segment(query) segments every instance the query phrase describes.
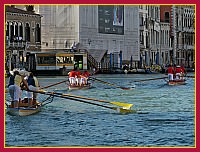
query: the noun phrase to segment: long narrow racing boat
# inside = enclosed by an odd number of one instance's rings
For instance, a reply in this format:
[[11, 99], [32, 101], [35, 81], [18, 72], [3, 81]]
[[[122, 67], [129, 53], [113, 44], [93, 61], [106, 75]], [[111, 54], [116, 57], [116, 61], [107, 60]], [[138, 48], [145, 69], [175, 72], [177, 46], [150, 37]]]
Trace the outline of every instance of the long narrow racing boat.
[[68, 85], [68, 87], [69, 91], [76, 90], [81, 90], [82, 88], [82, 90], [86, 89], [90, 89], [92, 87], [91, 83], [89, 83], [86, 85], [79, 86], [75, 85]]
[[186, 84], [186, 79], [180, 79], [178, 80], [173, 80], [171, 81], [167, 80], [167, 84], [170, 85], [182, 85]]
[[7, 114], [18, 116], [26, 116], [34, 114], [39, 112], [40, 110], [41, 112], [41, 108], [42, 104], [38, 102], [37, 101], [36, 105], [32, 106], [33, 107], [28, 107], [28, 103], [21, 103], [20, 102], [19, 107], [14, 107], [16, 108], [11, 107], [11, 105], [7, 105], [6, 110]]

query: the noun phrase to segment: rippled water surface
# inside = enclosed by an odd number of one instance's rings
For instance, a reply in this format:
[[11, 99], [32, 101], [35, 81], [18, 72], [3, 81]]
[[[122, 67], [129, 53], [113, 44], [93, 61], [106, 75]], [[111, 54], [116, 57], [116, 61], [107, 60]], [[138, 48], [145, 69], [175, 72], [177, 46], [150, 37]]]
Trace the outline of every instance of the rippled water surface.
[[[93, 88], [86, 90], [79, 90], [68, 92], [66, 84], [62, 84], [46, 89], [48, 91], [54, 91], [64, 93], [68, 93], [87, 97], [112, 101], [117, 101], [134, 104], [132, 109], [136, 110], [136, 113], [126, 114], [120, 114], [113, 110], [66, 99], [54, 98], [53, 102], [43, 107], [42, 111], [34, 115], [23, 117], [6, 115], [5, 124], [5, 142], [6, 146], [58, 146], [66, 147], [71, 146], [126, 146], [132, 147], [141, 146], [194, 146], [195, 142], [195, 128], [194, 124], [195, 106], [195, 80], [192, 78], [188, 78], [186, 85], [174, 86], [168, 86], [165, 81], [161, 79], [151, 81], [137, 82], [133, 82], [136, 80], [161, 77], [166, 76], [159, 74], [151, 74], [145, 75], [135, 74], [123, 75], [117, 74], [115, 75], [96, 75], [96, 78], [124, 87], [131, 87], [133, 90], [125, 90], [94, 81], [93, 84]], [[38, 77], [41, 86], [46, 86], [63, 80], [67, 77]], [[42, 100], [46, 98], [46, 95], [39, 95], [38, 99]], [[6, 100], [11, 99], [7, 93]]]

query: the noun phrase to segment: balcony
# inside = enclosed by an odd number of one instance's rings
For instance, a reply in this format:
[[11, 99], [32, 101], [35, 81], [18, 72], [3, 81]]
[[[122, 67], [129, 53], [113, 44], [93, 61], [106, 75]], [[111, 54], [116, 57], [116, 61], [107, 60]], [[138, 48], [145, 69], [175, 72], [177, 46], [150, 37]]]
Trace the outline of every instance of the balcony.
[[193, 33], [194, 32], [194, 28], [188, 27], [183, 27], [183, 31], [186, 32]]
[[190, 45], [184, 44], [184, 49], [187, 50], [194, 50], [194, 45]]
[[33, 44], [32, 44], [29, 42], [20, 41], [16, 41], [12, 42], [7, 40], [6, 43], [6, 48], [25, 48], [26, 46], [26, 48], [30, 46], [35, 47], [39, 47], [40, 49], [41, 45], [41, 42], [36, 42]]

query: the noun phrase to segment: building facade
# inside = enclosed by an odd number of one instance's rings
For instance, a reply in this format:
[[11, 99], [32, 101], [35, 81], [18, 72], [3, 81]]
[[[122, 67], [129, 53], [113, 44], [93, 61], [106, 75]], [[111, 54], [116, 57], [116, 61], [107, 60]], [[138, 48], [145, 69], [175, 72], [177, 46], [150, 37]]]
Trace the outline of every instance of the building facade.
[[41, 47], [41, 15], [34, 13], [34, 7], [32, 6], [27, 6], [25, 11], [17, 8], [14, 6], [6, 6], [5, 9], [5, 31], [6, 51], [6, 68], [7, 70], [11, 70], [14, 68], [20, 68], [25, 67], [26, 59], [26, 52], [31, 51], [40, 51]]
[[[69, 48], [73, 46], [78, 43], [82, 44], [86, 49], [90, 50], [96, 49], [103, 50], [107, 50], [108, 54], [120, 54], [120, 50], [122, 53], [122, 63], [130, 63], [131, 58], [134, 64], [138, 64], [140, 59], [139, 42], [139, 21], [138, 6], [131, 6], [117, 5], [113, 6], [97, 5], [66, 5], [62, 6], [58, 5], [59, 6], [39, 6], [39, 13], [43, 16], [42, 21], [42, 48], [46, 49], [49, 48]], [[121, 59], [116, 55], [117, 59], [113, 59], [117, 62]]]
[[140, 64], [140, 68], [145, 68], [145, 67], [150, 65], [149, 58], [150, 51], [149, 48], [149, 41], [148, 36], [149, 38], [148, 23], [148, 6], [144, 5], [139, 5], [139, 18], [140, 34], [140, 62], [141, 60]]
[[161, 59], [160, 63], [164, 65], [167, 65], [172, 64], [173, 54], [172, 41], [171, 37], [172, 25], [171, 15], [172, 17], [172, 6], [170, 5], [161, 5], [160, 8], [160, 21], [161, 29], [160, 34], [161, 52]]
[[195, 6], [193, 5], [189, 6], [183, 5], [185, 6], [176, 6], [175, 9], [175, 16], [176, 20], [175, 29], [177, 39], [176, 42], [177, 43], [176, 50], [176, 63], [180, 65], [183, 65], [187, 67], [193, 67], [194, 69], [195, 59]]

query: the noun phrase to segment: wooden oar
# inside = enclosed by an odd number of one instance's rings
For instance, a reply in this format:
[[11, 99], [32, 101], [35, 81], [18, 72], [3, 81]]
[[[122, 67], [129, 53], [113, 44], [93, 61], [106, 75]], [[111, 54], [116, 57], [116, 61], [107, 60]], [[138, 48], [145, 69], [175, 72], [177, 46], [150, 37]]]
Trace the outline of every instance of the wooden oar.
[[133, 88], [129, 88], [118, 86], [114, 84], [101, 80], [93, 77], [88, 77], [90, 78], [97, 81], [111, 86], [116, 86], [114, 87], [119, 88], [125, 90], [131, 90]]
[[89, 98], [82, 96], [78, 96], [70, 94], [64, 94], [56, 92], [53, 92], [53, 94], [57, 94], [58, 95], [71, 97], [76, 98], [89, 100], [101, 102], [112, 104], [123, 107], [125, 109], [130, 109], [133, 105], [133, 104], [118, 102], [112, 101], [100, 100], [93, 98]]
[[112, 107], [108, 106], [95, 103], [90, 102], [83, 100], [75, 98], [64, 96], [56, 94], [53, 93], [55, 92], [50, 92], [38, 91], [28, 90], [29, 92], [33, 92], [43, 94], [57, 97], [67, 99], [76, 101], [89, 104], [98, 106], [110, 109], [115, 110], [121, 113], [131, 113], [135, 112], [134, 110], [121, 108], [117, 107]]
[[186, 77], [191, 78], [195, 78], [195, 76], [183, 76]]
[[137, 82], [148, 81], [155, 80], [167, 78], [168, 77], [162, 77], [160, 78], [156, 78], [148, 79], [140, 80], [136, 80], [133, 82]]
[[49, 85], [41, 88], [39, 89], [43, 89], [51, 87], [65, 82], [69, 80], [63, 80], [65, 81], [58, 82], [54, 84]]

